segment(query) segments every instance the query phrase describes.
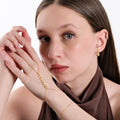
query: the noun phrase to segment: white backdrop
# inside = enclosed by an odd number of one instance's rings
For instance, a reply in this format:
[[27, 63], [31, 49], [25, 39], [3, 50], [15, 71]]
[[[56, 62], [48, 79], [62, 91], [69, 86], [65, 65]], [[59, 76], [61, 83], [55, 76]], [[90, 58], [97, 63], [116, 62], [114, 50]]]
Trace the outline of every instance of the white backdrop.
[[[0, 37], [1, 37], [7, 32], [14, 26], [22, 25], [22, 26], [26, 27], [26, 28], [32, 39], [32, 46], [34, 47], [38, 54], [39, 54], [38, 49], [38, 43], [39, 45], [36, 35], [35, 26], [34, 22], [35, 14], [37, 7], [41, 1], [42, 0], [1, 0], [0, 3]], [[120, 65], [120, 52], [119, 54], [120, 48], [120, 17], [119, 13], [120, 9], [119, 4], [120, 6], [120, 0], [100, 0], [105, 8], [107, 13], [110, 20], [111, 25], [115, 41], [116, 51], [117, 49], [117, 55], [119, 63], [119, 67]], [[15, 85], [13, 89], [13, 90], [17, 88], [22, 85], [24, 85], [19, 81], [21, 80], [18, 80]]]

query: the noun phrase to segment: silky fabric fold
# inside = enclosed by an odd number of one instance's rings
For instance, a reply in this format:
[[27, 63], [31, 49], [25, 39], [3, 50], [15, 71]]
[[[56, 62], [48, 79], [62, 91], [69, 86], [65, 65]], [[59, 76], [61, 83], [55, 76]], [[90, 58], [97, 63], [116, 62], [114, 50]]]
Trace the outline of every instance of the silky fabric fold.
[[[57, 86], [70, 98], [77, 104], [85, 111], [91, 115], [98, 120], [113, 120], [112, 110], [111, 109], [109, 101], [105, 88], [103, 80], [103, 75], [101, 70], [99, 66], [98, 65], [96, 72], [94, 76], [89, 84], [80, 96], [76, 96], [69, 87], [65, 84], [63, 84], [57, 83]], [[47, 103], [43, 102], [43, 103], [40, 114], [38, 120], [60, 120], [60, 119], [54, 111], [49, 106]]]

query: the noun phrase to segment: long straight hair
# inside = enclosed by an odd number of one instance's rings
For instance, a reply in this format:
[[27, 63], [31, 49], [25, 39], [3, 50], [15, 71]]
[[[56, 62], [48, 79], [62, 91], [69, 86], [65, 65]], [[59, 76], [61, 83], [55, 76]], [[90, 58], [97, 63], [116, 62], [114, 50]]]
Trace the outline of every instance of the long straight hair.
[[38, 7], [36, 12], [35, 25], [37, 21], [37, 17], [41, 10], [42, 10], [52, 4], [57, 4], [71, 9], [82, 15], [88, 22], [91, 26], [94, 32], [97, 32], [103, 29], [105, 29], [107, 30], [109, 35], [107, 43], [105, 48], [104, 51], [102, 51], [100, 56], [98, 58], [98, 63], [102, 71], [104, 76], [112, 81], [120, 84], [120, 75], [117, 60], [115, 48], [113, 37], [109, 20], [104, 8], [100, 2], [99, 0], [43, 0], [39, 6]]

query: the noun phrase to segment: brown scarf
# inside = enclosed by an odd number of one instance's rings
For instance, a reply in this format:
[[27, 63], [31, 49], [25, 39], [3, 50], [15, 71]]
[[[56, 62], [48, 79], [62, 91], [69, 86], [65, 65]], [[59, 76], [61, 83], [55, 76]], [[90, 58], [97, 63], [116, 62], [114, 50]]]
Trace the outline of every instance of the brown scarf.
[[[105, 88], [103, 80], [103, 75], [101, 70], [98, 65], [98, 67], [96, 73], [91, 81], [87, 87], [82, 94], [78, 97], [76, 96], [66, 84], [61, 84], [57, 83], [57, 86], [63, 91], [77, 104], [84, 110], [98, 120], [113, 120], [113, 117], [110, 105], [107, 94]], [[41, 112], [38, 120], [60, 120], [54, 111], [49, 106], [49, 105], [44, 102], [42, 106]]]

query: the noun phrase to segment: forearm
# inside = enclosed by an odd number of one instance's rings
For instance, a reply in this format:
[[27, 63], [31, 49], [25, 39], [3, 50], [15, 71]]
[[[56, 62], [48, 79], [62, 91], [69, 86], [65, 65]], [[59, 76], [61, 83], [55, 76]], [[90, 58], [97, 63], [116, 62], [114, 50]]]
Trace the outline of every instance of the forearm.
[[[89, 114], [86, 112], [75, 103], [64, 93], [62, 91], [60, 92], [54, 92], [54, 94], [50, 95], [49, 95], [47, 99], [48, 99], [48, 103], [55, 112], [56, 110], [57, 115], [61, 118], [65, 120], [75, 120], [73, 119], [77, 120], [81, 120], [79, 119], [84, 120], [95, 120], [95, 118], [94, 118]], [[51, 94], [49, 91], [48, 94]]]
[[4, 112], [5, 107], [8, 99], [11, 91], [13, 87], [14, 83], [15, 79], [14, 81], [15, 77], [14, 79], [13, 77], [6, 67], [2, 65], [0, 67], [0, 119], [1, 119]]

